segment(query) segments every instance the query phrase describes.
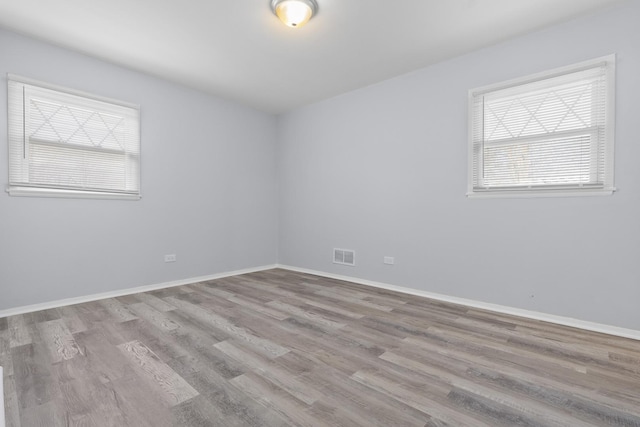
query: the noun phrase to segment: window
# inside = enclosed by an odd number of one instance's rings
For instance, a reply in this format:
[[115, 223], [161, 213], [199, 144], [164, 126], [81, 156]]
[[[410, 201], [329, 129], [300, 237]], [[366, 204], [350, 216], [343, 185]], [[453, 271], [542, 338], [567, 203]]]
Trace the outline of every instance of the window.
[[468, 196], [508, 196], [613, 194], [613, 177], [614, 118], [613, 113], [615, 59], [612, 55], [606, 57], [554, 71], [470, 91], [469, 168]]
[[8, 191], [11, 195], [26, 196], [77, 197], [140, 199], [140, 152], [139, 107], [39, 82], [13, 75], [8, 75], [9, 184]]

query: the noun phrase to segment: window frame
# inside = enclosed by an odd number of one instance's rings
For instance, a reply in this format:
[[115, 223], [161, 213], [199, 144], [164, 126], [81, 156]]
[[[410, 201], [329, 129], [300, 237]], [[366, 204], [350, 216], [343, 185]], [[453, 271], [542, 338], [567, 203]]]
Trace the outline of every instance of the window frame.
[[[615, 53], [590, 60], [497, 83], [469, 90], [468, 95], [468, 160], [467, 171], [468, 177], [467, 198], [514, 198], [547, 197], [600, 196], [612, 195], [617, 190], [614, 184], [615, 109]], [[568, 75], [602, 66], [606, 67], [605, 75], [606, 80], [604, 106], [604, 129], [603, 148], [604, 180], [603, 185], [596, 186], [592, 184], [540, 185], [505, 187], [492, 187], [478, 188], [474, 179], [474, 169], [477, 163], [483, 161], [476, 159], [474, 152], [477, 144], [474, 140], [475, 112], [475, 101], [477, 97], [493, 93]], [[484, 127], [484, 117], [479, 125]], [[537, 135], [533, 135], [530, 139], [535, 139]], [[577, 131], [566, 131], [569, 133]]]
[[[138, 105], [66, 87], [48, 83], [22, 76], [8, 73], [7, 78], [7, 97], [11, 97], [15, 88], [9, 87], [12, 83], [24, 86], [23, 94], [16, 97], [22, 98], [23, 108], [21, 121], [13, 118], [12, 100], [8, 98], [8, 119], [7, 123], [8, 137], [8, 184], [5, 191], [11, 196], [79, 198], [132, 200], [139, 200], [141, 196], [141, 133], [140, 106]], [[137, 153], [133, 153], [124, 148], [120, 151], [123, 156], [137, 156], [134, 173], [128, 177], [133, 177], [135, 185], [133, 190], [122, 188], [121, 190], [76, 188], [69, 186], [29, 182], [28, 173], [25, 169], [31, 142], [26, 141], [25, 129], [28, 122], [26, 104], [33, 97], [27, 96], [30, 91], [42, 90], [55, 92], [57, 96], [70, 99], [74, 97], [81, 98], [77, 103], [70, 102], [67, 104], [74, 108], [88, 108], [101, 114], [108, 114], [115, 111], [127, 109], [134, 120], [132, 124], [128, 124], [126, 129], [132, 136], [131, 140], [137, 147]], [[99, 152], [109, 153], [117, 151], [102, 147], [98, 148], [88, 145], [84, 149], [82, 145], [53, 141], [33, 141], [34, 146], [47, 146], [78, 150], [78, 153]], [[22, 145], [22, 161], [14, 160], [16, 147]], [[125, 160], [125, 166], [132, 164]], [[15, 176], [21, 176], [16, 181]], [[22, 138], [16, 137], [21, 133]]]

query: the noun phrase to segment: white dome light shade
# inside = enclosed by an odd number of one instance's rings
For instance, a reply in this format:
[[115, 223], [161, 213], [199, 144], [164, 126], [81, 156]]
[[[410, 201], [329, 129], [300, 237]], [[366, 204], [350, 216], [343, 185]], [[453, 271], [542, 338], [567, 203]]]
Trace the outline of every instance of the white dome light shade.
[[285, 25], [295, 28], [300, 27], [307, 23], [316, 12], [318, 7], [315, 0], [271, 0], [271, 6], [272, 10]]

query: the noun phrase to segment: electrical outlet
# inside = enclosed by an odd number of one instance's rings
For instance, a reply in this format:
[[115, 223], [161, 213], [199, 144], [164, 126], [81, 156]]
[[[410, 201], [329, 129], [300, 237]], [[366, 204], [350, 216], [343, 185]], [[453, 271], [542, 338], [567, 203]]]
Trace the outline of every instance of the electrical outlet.
[[395, 261], [395, 259], [396, 258], [392, 257], [385, 256], [383, 262], [388, 265], [394, 265]]
[[164, 262], [167, 263], [172, 262], [176, 262], [177, 258], [176, 259], [176, 254], [168, 254], [164, 256]]

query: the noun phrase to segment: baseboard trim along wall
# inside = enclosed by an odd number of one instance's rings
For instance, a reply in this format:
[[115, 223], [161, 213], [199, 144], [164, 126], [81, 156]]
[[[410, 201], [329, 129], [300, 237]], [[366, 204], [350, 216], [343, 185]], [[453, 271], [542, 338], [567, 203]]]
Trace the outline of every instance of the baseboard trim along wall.
[[276, 264], [221, 273], [204, 276], [184, 279], [157, 284], [124, 289], [102, 293], [59, 300], [37, 304], [2, 310], [0, 310], [0, 318], [21, 314], [44, 310], [110, 298], [145, 292], [206, 281], [267, 270], [277, 268]]
[[277, 268], [315, 275], [354, 283], [403, 293], [466, 306], [481, 309], [557, 324], [610, 335], [633, 339], [640, 340], [640, 331], [636, 330], [613, 326], [566, 317], [549, 314], [490, 303], [438, 294], [420, 290], [378, 282], [348, 276], [344, 276], [313, 270], [285, 265], [278, 265]]

